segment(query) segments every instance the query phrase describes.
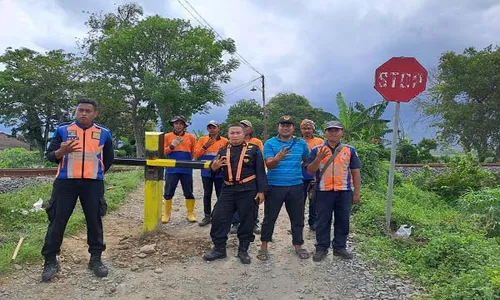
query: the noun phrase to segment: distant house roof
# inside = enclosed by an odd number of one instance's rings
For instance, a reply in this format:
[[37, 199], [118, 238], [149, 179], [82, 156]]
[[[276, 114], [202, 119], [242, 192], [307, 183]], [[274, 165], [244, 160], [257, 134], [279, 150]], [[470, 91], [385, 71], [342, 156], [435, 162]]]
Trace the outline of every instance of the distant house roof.
[[23, 148], [29, 150], [30, 150], [30, 145], [22, 141], [18, 140], [18, 139], [7, 134], [3, 132], [0, 132], [0, 151], [5, 149], [18, 148]]

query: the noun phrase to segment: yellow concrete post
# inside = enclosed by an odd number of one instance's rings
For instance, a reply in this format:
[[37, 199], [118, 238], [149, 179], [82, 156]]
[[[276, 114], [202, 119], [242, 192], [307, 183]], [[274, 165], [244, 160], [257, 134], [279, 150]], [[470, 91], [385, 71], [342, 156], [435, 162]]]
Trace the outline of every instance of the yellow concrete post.
[[[164, 175], [164, 167], [152, 166], [145, 165], [145, 172], [144, 203], [144, 212], [143, 231], [154, 231], [160, 223], [162, 212], [162, 191]], [[145, 139], [146, 159], [156, 159], [163, 158], [164, 145], [164, 133], [158, 132], [145, 132]]]

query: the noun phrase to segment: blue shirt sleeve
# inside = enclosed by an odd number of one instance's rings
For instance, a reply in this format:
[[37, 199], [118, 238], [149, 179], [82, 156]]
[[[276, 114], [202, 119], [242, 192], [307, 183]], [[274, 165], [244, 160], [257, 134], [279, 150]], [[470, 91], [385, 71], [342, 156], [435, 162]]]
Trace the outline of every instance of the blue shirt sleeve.
[[351, 147], [350, 149], [351, 151], [350, 168], [351, 169], [360, 169], [361, 167], [361, 162], [357, 154], [355, 149]]
[[59, 161], [56, 157], [55, 155], [55, 151], [59, 149], [62, 142], [61, 127], [58, 127], [54, 133], [52, 137], [49, 145], [46, 152], [46, 156], [48, 160], [54, 163], [59, 163]]
[[268, 158], [273, 158], [275, 156], [274, 151], [271, 145], [271, 141], [269, 140], [265, 142], [264, 147], [264, 160]]
[[303, 150], [302, 158], [305, 159], [307, 159], [309, 156], [310, 152], [309, 148], [307, 144], [304, 140], [302, 140]]

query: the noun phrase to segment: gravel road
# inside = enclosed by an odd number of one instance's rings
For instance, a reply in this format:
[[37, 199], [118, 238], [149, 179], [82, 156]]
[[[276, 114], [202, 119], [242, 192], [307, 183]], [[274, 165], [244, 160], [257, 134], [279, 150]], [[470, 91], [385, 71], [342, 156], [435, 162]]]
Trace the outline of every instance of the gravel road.
[[[59, 276], [50, 283], [40, 283], [42, 260], [32, 264], [19, 265], [14, 273], [0, 276], [0, 299], [100, 299], [104, 298], [123, 299], [324, 299], [410, 299], [420, 293], [409, 281], [380, 275], [374, 267], [366, 264], [357, 256], [349, 262], [331, 255], [321, 263], [316, 263], [311, 260], [300, 260], [294, 253], [288, 229], [290, 225], [286, 212], [282, 210], [275, 232], [274, 241], [270, 246], [271, 259], [267, 262], [261, 262], [255, 258], [260, 243], [258, 235], [249, 252], [253, 259], [251, 265], [242, 265], [236, 257], [237, 245], [236, 237], [232, 235], [229, 240], [228, 259], [207, 263], [200, 256], [210, 248], [209, 227], [202, 228], [187, 221], [180, 186], [174, 198], [172, 218], [170, 223], [162, 226], [157, 232], [146, 234], [141, 233], [143, 186], [130, 194], [125, 204], [118, 210], [105, 217], [104, 222], [105, 236], [108, 249], [104, 254], [104, 261], [110, 268], [109, 278], [94, 278], [87, 268], [86, 232], [64, 239], [61, 268]], [[305, 247], [313, 251], [315, 239], [313, 232], [304, 229]], [[195, 171], [195, 195], [201, 198], [202, 192], [199, 171]], [[201, 200], [196, 207], [197, 218], [201, 219], [203, 213]], [[349, 242], [349, 246], [355, 252], [355, 245]], [[261, 206], [260, 216], [262, 221], [263, 210]]]

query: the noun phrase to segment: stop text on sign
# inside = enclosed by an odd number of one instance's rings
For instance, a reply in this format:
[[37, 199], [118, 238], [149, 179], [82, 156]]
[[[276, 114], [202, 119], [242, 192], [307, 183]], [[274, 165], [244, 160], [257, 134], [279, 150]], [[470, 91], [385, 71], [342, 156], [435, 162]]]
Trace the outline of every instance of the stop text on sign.
[[392, 72], [386, 71], [388, 72], [380, 72], [378, 78], [377, 82], [379, 88], [391, 88], [410, 89], [414, 89], [415, 87], [424, 83], [425, 74], [421, 73]]

